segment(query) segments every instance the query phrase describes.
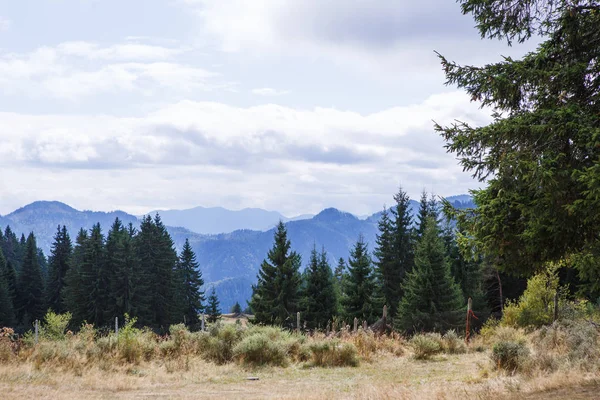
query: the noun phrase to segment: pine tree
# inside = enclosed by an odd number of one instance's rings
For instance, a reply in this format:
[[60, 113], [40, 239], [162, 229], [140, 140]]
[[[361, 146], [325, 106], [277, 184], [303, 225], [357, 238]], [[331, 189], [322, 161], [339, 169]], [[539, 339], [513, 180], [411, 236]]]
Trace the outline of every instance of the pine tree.
[[[117, 317], [124, 320], [126, 314], [132, 316], [136, 316], [134, 308], [134, 298], [135, 292], [138, 287], [137, 283], [141, 278], [134, 240], [136, 234], [136, 230], [131, 223], [127, 228], [122, 225], [121, 221], [117, 218], [113, 224], [107, 236], [106, 246], [107, 254], [107, 270], [110, 271], [110, 313], [106, 316], [111, 319]], [[140, 285], [139, 290], [143, 289]]]
[[15, 234], [8, 225], [5, 229], [1, 248], [4, 254], [5, 259], [12, 264], [18, 274], [19, 270], [20, 272], [20, 267], [22, 259], [21, 257], [23, 252], [20, 248], [20, 243]]
[[250, 303], [251, 308], [254, 313], [256, 323], [292, 326], [295, 324], [295, 315], [299, 307], [299, 290], [301, 283], [301, 277], [298, 271], [301, 263], [300, 255], [290, 249], [291, 245], [287, 237], [287, 232], [284, 224], [280, 221], [275, 231], [273, 248], [268, 253], [268, 259], [264, 260], [259, 271], [257, 284], [253, 286], [253, 293]]
[[8, 278], [7, 264], [2, 251], [0, 248], [0, 327], [8, 327], [13, 326], [15, 319], [13, 300], [9, 289]]
[[376, 237], [376, 247], [373, 253], [376, 258], [374, 263], [375, 269], [375, 279], [376, 285], [374, 305], [377, 304], [377, 309], [386, 304], [398, 303], [399, 299], [397, 293], [400, 287], [400, 281], [397, 277], [400, 271], [396, 269], [397, 265], [393, 248], [394, 242], [392, 221], [390, 219], [388, 210], [384, 207], [382, 214], [378, 222], [379, 233]]
[[342, 304], [345, 320], [350, 321], [357, 317], [360, 321], [365, 320], [369, 323], [373, 322], [376, 318], [376, 313], [373, 299], [375, 287], [374, 276], [372, 269], [371, 261], [366, 244], [362, 235], [360, 235], [350, 255], [347, 279], [344, 282]]
[[11, 262], [7, 259], [5, 269], [5, 277], [7, 284], [8, 293], [9, 295], [16, 313], [17, 295], [18, 285], [18, 281], [17, 274]]
[[58, 227], [54, 239], [49, 260], [48, 281], [46, 291], [47, 307], [58, 313], [63, 313], [65, 310], [62, 298], [61, 293], [65, 284], [65, 279], [73, 249], [70, 237], [65, 226]]
[[83, 261], [81, 267], [82, 286], [85, 294], [85, 320], [97, 326], [103, 326], [111, 322], [105, 318], [105, 311], [108, 306], [109, 286], [109, 276], [106, 267], [106, 255], [105, 240], [99, 222], [92, 227], [89, 237], [84, 246]]
[[184, 317], [187, 324], [194, 325], [199, 322], [198, 314], [202, 312], [204, 308], [203, 303], [205, 300], [204, 293], [201, 289], [204, 284], [199, 266], [196, 260], [196, 256], [191, 247], [187, 238], [180, 254], [177, 266], [177, 274], [181, 287], [177, 294], [180, 299]]
[[425, 231], [426, 227], [426, 223], [428, 218], [430, 214], [430, 204], [427, 192], [423, 189], [420, 200], [419, 204], [419, 208], [417, 217], [418, 219], [418, 223], [415, 234], [418, 239], [422, 237]]
[[444, 244], [437, 225], [432, 216], [426, 223], [425, 231], [416, 248], [414, 270], [407, 275], [403, 285], [404, 295], [399, 305], [398, 312], [395, 324], [396, 329], [413, 332], [422, 330], [431, 331], [440, 331], [457, 327], [458, 321], [462, 321], [463, 298], [459, 286], [455, 283], [445, 256]]
[[232, 305], [231, 312], [231, 313], [235, 315], [240, 314], [242, 313], [242, 309], [240, 304], [236, 300], [236, 302], [233, 307]]
[[393, 262], [392, 273], [390, 274], [387, 292], [386, 302], [391, 318], [396, 315], [398, 304], [403, 295], [402, 284], [407, 274], [412, 270], [414, 261], [414, 238], [411, 226], [413, 222], [409, 207], [410, 207], [410, 199], [406, 192], [399, 188], [398, 193], [394, 195], [395, 205], [391, 210], [393, 216], [392, 233], [393, 239], [392, 243], [393, 257]]
[[74, 247], [65, 278], [65, 284], [62, 290], [62, 298], [66, 310], [72, 313], [71, 323], [73, 327], [77, 327], [88, 318], [86, 303], [88, 294], [84, 285], [82, 274], [82, 268], [84, 261], [84, 254], [88, 239], [89, 239], [87, 231], [81, 228], [76, 238], [76, 243]]
[[301, 303], [303, 317], [309, 329], [324, 328], [327, 324], [337, 312], [338, 307], [337, 294], [335, 290], [332, 271], [327, 259], [327, 255], [324, 247], [319, 255], [315, 247], [313, 247], [309, 264], [307, 268], [306, 286], [303, 291]]
[[38, 259], [38, 251], [34, 234], [30, 233], [25, 243], [25, 252], [18, 280], [17, 301], [17, 316], [20, 322], [27, 326], [34, 321], [43, 317], [44, 313], [44, 300], [43, 296], [44, 292], [43, 280]]
[[[136, 237], [136, 245], [140, 266], [141, 277], [139, 282], [140, 286], [136, 288], [136, 315], [140, 324], [164, 331], [173, 323], [183, 321], [182, 310], [178, 309], [178, 305], [173, 302], [176, 280], [174, 276], [174, 271], [178, 259], [173, 242], [157, 213], [153, 220], [149, 215], [143, 219], [140, 226], [140, 231]], [[181, 316], [181, 320], [177, 317]]]
[[207, 321], [211, 323], [215, 322], [221, 318], [221, 313], [219, 303], [214, 286], [213, 287], [211, 293], [208, 299], [208, 304], [206, 309], [207, 315]]

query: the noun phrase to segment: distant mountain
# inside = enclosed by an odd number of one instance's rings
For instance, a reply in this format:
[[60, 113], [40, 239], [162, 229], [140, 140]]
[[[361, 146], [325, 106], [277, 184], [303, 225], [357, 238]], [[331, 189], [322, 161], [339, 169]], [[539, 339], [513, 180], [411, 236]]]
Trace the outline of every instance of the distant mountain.
[[[243, 229], [231, 232], [211, 235], [200, 234], [168, 222], [164, 210], [160, 215], [173, 239], [178, 252], [187, 237], [196, 254], [207, 288], [215, 286], [223, 311], [227, 311], [237, 301], [244, 307], [251, 294], [251, 286], [255, 281], [260, 265], [273, 243], [274, 228], [267, 231]], [[332, 208], [327, 208], [311, 218], [300, 219], [286, 223], [288, 234], [293, 249], [302, 256], [302, 269], [306, 267], [313, 245], [320, 249], [324, 246], [328, 254], [330, 264], [334, 267], [340, 257], [347, 259], [351, 248], [361, 233], [372, 252], [377, 234], [377, 225], [381, 212], [376, 213], [364, 219], [360, 219], [352, 214]], [[0, 218], [0, 226], [3, 230], [8, 224], [19, 235], [33, 231], [38, 239], [38, 246], [48, 255], [55, 232], [58, 225], [66, 225], [73, 240], [80, 228], [90, 229], [95, 223], [100, 223], [105, 235], [117, 216], [126, 224], [131, 223], [139, 227], [139, 222], [136, 217], [121, 211], [106, 212], [78, 211], [67, 205], [59, 202], [40, 201], [28, 205]], [[470, 200], [466, 198], [455, 199], [448, 198], [456, 207], [468, 204]], [[419, 205], [415, 200], [410, 202], [411, 215], [416, 215]], [[278, 220], [268, 222], [274, 226]], [[270, 217], [274, 215], [266, 211]]]
[[158, 211], [165, 225], [183, 227], [194, 232], [204, 234], [212, 234], [227, 233], [242, 229], [246, 229], [264, 231], [272, 228], [281, 220], [285, 222], [310, 218], [314, 215], [305, 214], [292, 218], [288, 218], [275, 211], [269, 211], [257, 208], [247, 208], [237, 211], [230, 210], [220, 207], [213, 207], [209, 208], [201, 207], [181, 210], [160, 210], [154, 211], [148, 214], [153, 215]]

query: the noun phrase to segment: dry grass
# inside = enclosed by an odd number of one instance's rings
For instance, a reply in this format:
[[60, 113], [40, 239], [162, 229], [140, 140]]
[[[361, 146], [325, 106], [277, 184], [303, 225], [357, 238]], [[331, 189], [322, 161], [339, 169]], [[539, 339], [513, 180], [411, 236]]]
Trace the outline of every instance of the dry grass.
[[[597, 370], [589, 368], [597, 364], [574, 362], [583, 349], [597, 351], [597, 340], [577, 339], [575, 348], [566, 338], [574, 337], [567, 328], [524, 335], [521, 331], [502, 329], [491, 332], [487, 338], [476, 338], [465, 352], [459, 346], [460, 337], [453, 333], [443, 336], [444, 351], [429, 360], [417, 360], [413, 353], [413, 347], [400, 336], [379, 337], [370, 332], [339, 332], [328, 337], [322, 334], [307, 337], [270, 328], [244, 328], [238, 325], [225, 324], [223, 328], [212, 328], [206, 333], [191, 333], [181, 326], [172, 326], [170, 338], [159, 338], [146, 331], [123, 328], [117, 344], [116, 337], [99, 339], [91, 328], [77, 335], [67, 335], [59, 340], [42, 339], [38, 345], [23, 343], [19, 353], [5, 351], [0, 363], [0, 391], [3, 399], [37, 398], [46, 399], [69, 399], [73, 398], [110, 399], [168, 398], [179, 399], [203, 398], [246, 399], [473, 399], [523, 399], [594, 398], [600, 385]], [[495, 369], [490, 360], [490, 350], [495, 341], [526, 341], [532, 350], [534, 362], [525, 366], [526, 372], [511, 375]], [[271, 363], [248, 364], [250, 352], [239, 358], [236, 354], [247, 345], [242, 342], [253, 335], [270, 338], [283, 352], [277, 356], [286, 357], [285, 368]], [[334, 349], [353, 347], [359, 366], [317, 367], [310, 348], [321, 346]], [[547, 350], [555, 358], [557, 367], [552, 369], [542, 368], [538, 357]], [[215, 358], [213, 352], [231, 351], [231, 357]], [[261, 342], [249, 350], [263, 348]], [[247, 380], [250, 375], [260, 380]]]

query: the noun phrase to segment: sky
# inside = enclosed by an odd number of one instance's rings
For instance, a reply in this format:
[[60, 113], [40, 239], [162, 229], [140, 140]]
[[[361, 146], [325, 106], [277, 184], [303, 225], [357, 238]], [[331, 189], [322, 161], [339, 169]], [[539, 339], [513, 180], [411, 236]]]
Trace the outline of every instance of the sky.
[[456, 87], [448, 86], [434, 50], [461, 64], [481, 65], [501, 60], [501, 55], [517, 57], [532, 49], [530, 44], [508, 47], [505, 42], [480, 39], [471, 16], [462, 15], [458, 4], [450, 0], [132, 0], [0, 0], [0, 215], [37, 200], [59, 200], [79, 209], [110, 211], [120, 209], [137, 215], [158, 209], [222, 206], [231, 209], [259, 207], [292, 216], [334, 207], [361, 215], [372, 213], [391, 203], [399, 185], [415, 200], [424, 189], [441, 196], [461, 194], [484, 185], [462, 170], [454, 155], [446, 153], [443, 140], [433, 129], [433, 121], [446, 124], [458, 119], [477, 126], [490, 122], [490, 110], [483, 110]]

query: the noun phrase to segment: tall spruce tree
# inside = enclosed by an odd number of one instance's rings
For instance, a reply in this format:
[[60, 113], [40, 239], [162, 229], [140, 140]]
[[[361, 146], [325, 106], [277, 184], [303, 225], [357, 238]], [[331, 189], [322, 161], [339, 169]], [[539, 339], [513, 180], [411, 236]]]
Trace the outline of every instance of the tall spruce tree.
[[378, 223], [379, 232], [376, 237], [376, 246], [373, 253], [376, 258], [374, 262], [375, 268], [377, 305], [389, 304], [391, 305], [390, 301], [398, 302], [397, 293], [400, 287], [400, 281], [397, 277], [399, 272], [396, 268], [395, 256], [393, 246], [394, 245], [393, 228], [387, 208], [384, 208]]
[[123, 320], [126, 314], [131, 316], [135, 316], [133, 305], [133, 298], [139, 271], [139, 265], [135, 250], [134, 239], [136, 231], [131, 223], [127, 228], [122, 223], [117, 217], [107, 235], [106, 244], [106, 269], [109, 275], [110, 292], [105, 316], [107, 320], [111, 320], [115, 317]]
[[2, 250], [0, 248], [0, 327], [11, 327], [15, 322], [15, 315], [13, 301], [10, 291], [8, 281], [7, 263], [4, 257]]
[[423, 189], [421, 196], [419, 204], [419, 208], [417, 216], [418, 220], [416, 229], [415, 233], [418, 240], [423, 236], [426, 228], [426, 223], [428, 218], [430, 214], [430, 204], [427, 192]]
[[181, 312], [178, 308], [178, 304], [173, 304], [174, 292], [176, 284], [174, 273], [178, 258], [173, 242], [158, 214], [156, 214], [154, 219], [147, 215], [140, 224], [140, 230], [136, 238], [137, 250], [140, 266], [140, 272], [143, 279], [139, 281], [140, 287], [135, 290], [141, 307], [136, 307], [136, 313], [139, 323], [165, 332], [172, 323], [184, 321], [177, 319]]
[[414, 238], [412, 230], [412, 226], [413, 220], [410, 211], [410, 199], [407, 193], [400, 187], [398, 191], [394, 196], [395, 206], [390, 210], [393, 217], [392, 234], [393, 238], [392, 245], [394, 263], [392, 269], [393, 273], [390, 275], [386, 300], [391, 318], [396, 315], [398, 304], [403, 295], [402, 284], [407, 274], [412, 270], [414, 261]]
[[106, 269], [106, 256], [105, 239], [100, 224], [96, 223], [92, 228], [88, 239], [85, 244], [81, 269], [82, 287], [84, 288], [85, 298], [84, 306], [85, 312], [85, 320], [97, 326], [104, 326], [111, 322], [106, 318], [105, 311], [109, 304], [109, 275]]
[[16, 313], [18, 283], [17, 274], [10, 260], [6, 260], [5, 271], [5, 277], [7, 284], [8, 293], [9, 295]]
[[215, 287], [213, 286], [211, 293], [208, 299], [208, 304], [206, 308], [207, 316], [207, 321], [213, 323], [218, 321], [221, 317], [221, 312], [218, 297], [217, 298]]
[[324, 248], [318, 254], [315, 245], [311, 253], [310, 261], [307, 267], [306, 284], [302, 294], [301, 306], [304, 321], [309, 329], [324, 328], [336, 313], [338, 308], [337, 295], [334, 285], [334, 280], [332, 271], [327, 259], [327, 254]]
[[65, 226], [63, 224], [62, 228], [58, 226], [52, 246], [49, 261], [48, 281], [46, 287], [46, 291], [47, 307], [57, 313], [63, 313], [65, 309], [62, 299], [62, 291], [65, 284], [65, 279], [73, 249], [72, 242]]
[[371, 259], [369, 255], [367, 246], [361, 233], [351, 253], [349, 261], [348, 274], [344, 284], [342, 303], [345, 321], [352, 321], [355, 317], [361, 321], [365, 320], [369, 323], [373, 322], [376, 318], [377, 312], [374, 308], [374, 303], [375, 281]]
[[88, 293], [83, 281], [82, 270], [87, 243], [89, 237], [87, 231], [82, 227], [78, 233], [72, 255], [69, 261], [69, 266], [65, 278], [65, 284], [62, 290], [62, 298], [66, 310], [72, 313], [71, 323], [73, 327], [77, 327], [88, 318], [87, 308], [86, 306]]
[[17, 302], [17, 315], [19, 320], [23, 325], [28, 326], [34, 321], [43, 317], [44, 313], [44, 284], [38, 258], [38, 250], [34, 234], [30, 233], [25, 242], [25, 252], [18, 279]]
[[459, 65], [441, 56], [442, 67], [448, 83], [462, 88], [473, 101], [496, 111], [490, 124], [476, 127], [460, 121], [445, 127], [435, 125], [447, 143], [446, 148], [458, 157], [463, 167], [486, 184], [486, 188], [473, 192], [477, 209], [460, 213], [468, 223], [469, 236], [480, 251], [506, 271], [531, 273], [550, 262], [567, 259], [578, 267], [581, 275], [600, 290], [600, 212], [600, 171], [598, 137], [600, 117], [600, 3], [595, 0], [495, 0], [459, 0], [463, 13], [472, 15], [482, 37], [523, 42], [534, 36], [542, 41], [535, 50], [518, 59], [507, 58], [482, 66]]
[[437, 225], [432, 215], [425, 224], [425, 230], [416, 248], [414, 269], [407, 275], [403, 285], [404, 295], [399, 305], [397, 316], [394, 322], [396, 329], [409, 332], [422, 331], [441, 331], [457, 327], [463, 316], [463, 298], [460, 288], [453, 279], [445, 254], [444, 243]]
[[185, 322], [189, 325], [196, 325], [199, 321], [198, 315], [204, 310], [204, 304], [205, 298], [202, 289], [204, 282], [195, 254], [192, 249], [187, 238], [182, 249], [177, 266], [177, 279], [179, 279], [180, 288], [177, 295], [181, 302], [181, 307]]
[[275, 231], [273, 248], [268, 253], [267, 258], [262, 262], [257, 279], [257, 284], [253, 286], [253, 291], [250, 306], [254, 314], [255, 323], [285, 326], [292, 327], [295, 323], [295, 314], [299, 308], [299, 303], [301, 279], [299, 269], [301, 262], [301, 256], [294, 251], [290, 251], [291, 245], [288, 239], [285, 225], [280, 221]]

